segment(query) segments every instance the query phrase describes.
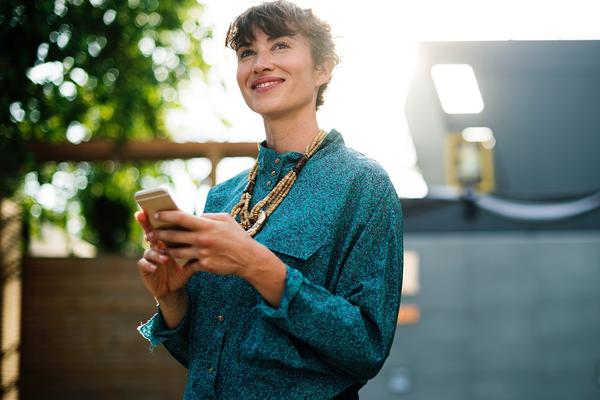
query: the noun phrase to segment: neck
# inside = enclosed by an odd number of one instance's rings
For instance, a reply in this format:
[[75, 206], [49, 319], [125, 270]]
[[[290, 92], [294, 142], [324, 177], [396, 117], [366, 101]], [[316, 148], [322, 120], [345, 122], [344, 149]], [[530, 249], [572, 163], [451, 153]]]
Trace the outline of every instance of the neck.
[[284, 118], [264, 118], [264, 124], [267, 143], [267, 146], [279, 153], [292, 151], [301, 153], [305, 152], [307, 146], [311, 143], [319, 129], [316, 118], [316, 114], [314, 111], [306, 115], [288, 116]]

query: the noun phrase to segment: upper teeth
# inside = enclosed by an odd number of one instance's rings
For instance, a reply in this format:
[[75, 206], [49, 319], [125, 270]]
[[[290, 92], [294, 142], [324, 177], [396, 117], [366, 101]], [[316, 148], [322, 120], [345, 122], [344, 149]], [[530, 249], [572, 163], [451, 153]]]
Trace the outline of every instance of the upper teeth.
[[265, 82], [257, 84], [256, 83], [256, 87], [259, 88], [270, 86], [275, 84], [279, 82], [276, 81], [267, 81], [269, 82]]

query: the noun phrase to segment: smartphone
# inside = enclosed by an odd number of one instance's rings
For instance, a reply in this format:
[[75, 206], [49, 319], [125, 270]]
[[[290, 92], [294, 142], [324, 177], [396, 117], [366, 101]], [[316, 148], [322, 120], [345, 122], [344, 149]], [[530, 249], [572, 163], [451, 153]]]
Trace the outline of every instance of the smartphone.
[[160, 187], [156, 188], [137, 191], [134, 195], [135, 199], [138, 204], [146, 214], [149, 219], [150, 225], [155, 229], [180, 229], [182, 228], [167, 222], [156, 220], [154, 217], [155, 213], [159, 211], [175, 210], [179, 209], [175, 202], [171, 196], [169, 190], [165, 188]]
[[[159, 211], [177, 210], [179, 209], [167, 188], [156, 188], [137, 191], [134, 195], [134, 197], [137, 203], [145, 213], [149, 220], [151, 226], [155, 229], [165, 229], [186, 230], [185, 228], [168, 222], [156, 220], [154, 217], [155, 213]], [[185, 244], [164, 242], [166, 246], [172, 248], [184, 247], [188, 245]], [[185, 264], [190, 260], [176, 259], [179, 264]]]

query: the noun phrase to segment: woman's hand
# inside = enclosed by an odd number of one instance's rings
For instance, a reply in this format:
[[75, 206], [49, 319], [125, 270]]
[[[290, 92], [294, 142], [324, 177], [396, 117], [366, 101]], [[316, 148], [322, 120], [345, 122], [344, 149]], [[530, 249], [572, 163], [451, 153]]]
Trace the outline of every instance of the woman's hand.
[[252, 238], [248, 234], [229, 214], [223, 213], [211, 214], [207, 213], [198, 217], [179, 211], [162, 211], [156, 214], [156, 218], [185, 228], [188, 231], [176, 230], [155, 230], [149, 234], [149, 240], [158, 240], [170, 243], [179, 243], [188, 245], [182, 248], [167, 248], [167, 254], [173, 259], [190, 259], [185, 267], [190, 269], [223, 275], [236, 275], [246, 280], [274, 307], [278, 307], [284, 288], [287, 269], [284, 263], [269, 249]]
[[142, 211], [135, 213], [135, 218], [145, 231], [146, 239], [150, 244], [151, 248], [145, 251], [143, 256], [138, 262], [138, 270], [145, 286], [148, 290], [158, 301], [179, 298], [183, 293], [183, 288], [194, 272], [189, 266], [179, 265], [172, 258], [161, 252], [166, 252], [164, 243], [159, 240], [151, 238], [154, 231], [150, 225], [146, 214]]
[[251, 238], [235, 220], [227, 213], [205, 214], [199, 217], [180, 211], [163, 211], [156, 214], [158, 219], [178, 225], [188, 230], [170, 230], [156, 229], [148, 235], [149, 239], [172, 243], [185, 244], [185, 247], [169, 248], [165, 252], [173, 259], [186, 259], [190, 260], [185, 267], [197, 271], [202, 271], [222, 275], [237, 275], [243, 277], [250, 267], [251, 256], [255, 253], [257, 246], [261, 245]]

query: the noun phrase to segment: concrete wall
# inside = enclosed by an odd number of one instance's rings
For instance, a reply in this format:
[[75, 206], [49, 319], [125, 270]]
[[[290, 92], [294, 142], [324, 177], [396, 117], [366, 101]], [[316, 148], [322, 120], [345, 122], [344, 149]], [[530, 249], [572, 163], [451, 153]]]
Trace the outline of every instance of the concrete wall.
[[417, 325], [399, 327], [391, 354], [382, 372], [361, 391], [361, 399], [370, 400], [402, 399], [487, 400], [575, 399], [580, 400], [600, 398], [600, 232], [568, 232], [410, 234], [405, 237], [405, 247], [418, 252], [420, 259], [420, 294], [407, 300], [421, 307], [421, 320]]

